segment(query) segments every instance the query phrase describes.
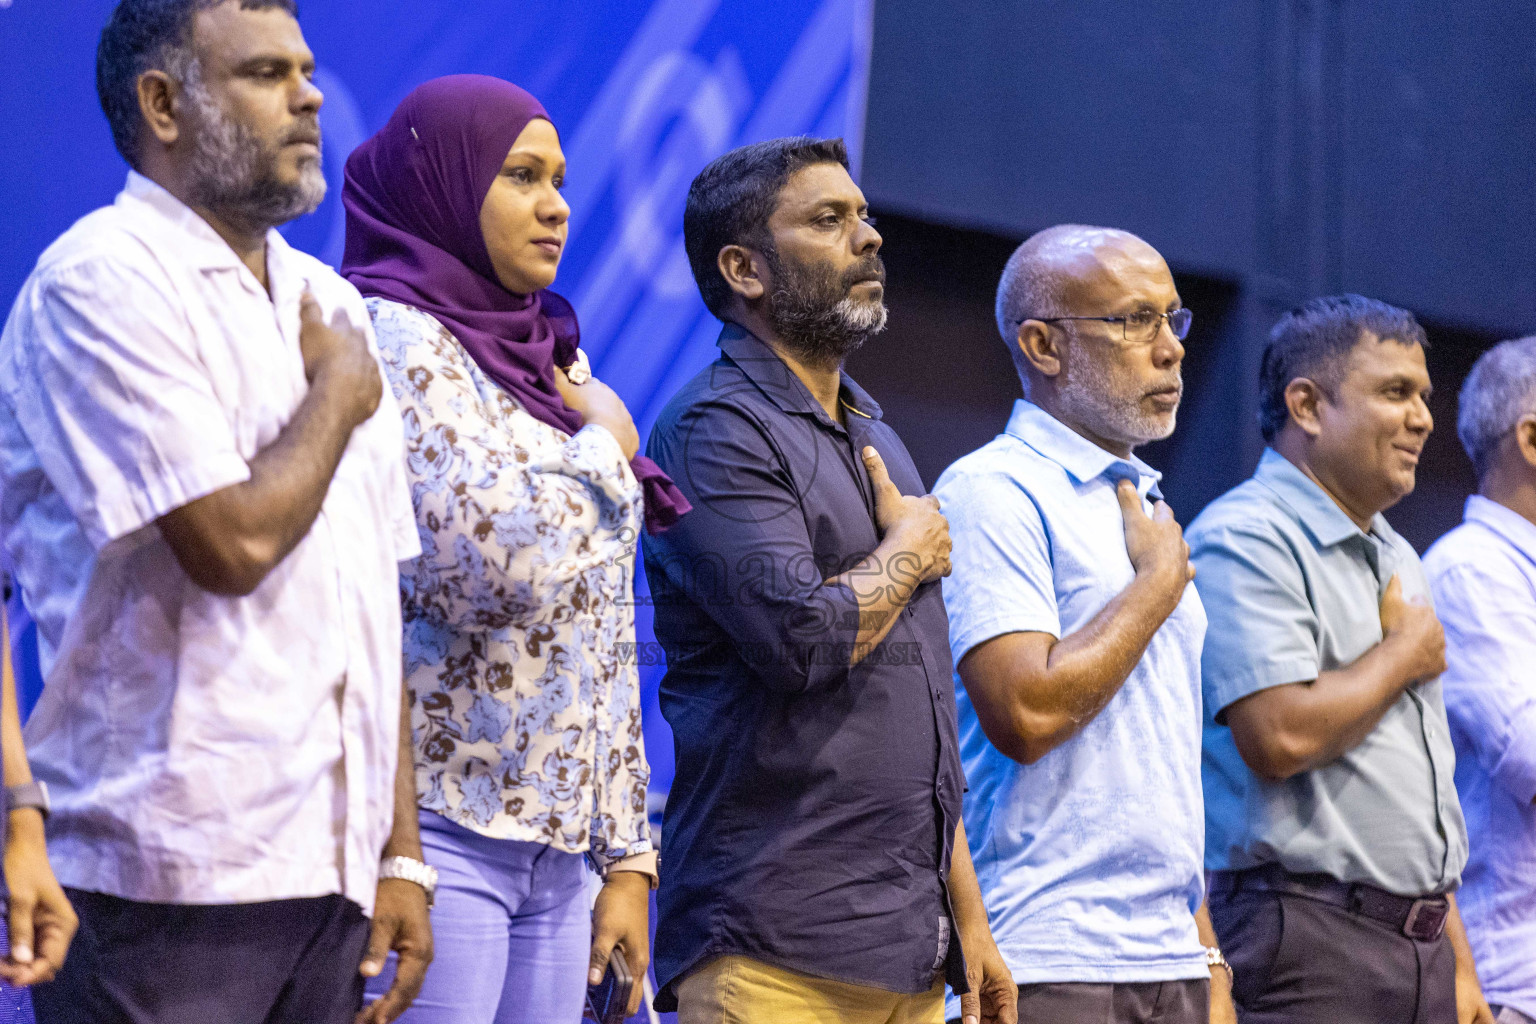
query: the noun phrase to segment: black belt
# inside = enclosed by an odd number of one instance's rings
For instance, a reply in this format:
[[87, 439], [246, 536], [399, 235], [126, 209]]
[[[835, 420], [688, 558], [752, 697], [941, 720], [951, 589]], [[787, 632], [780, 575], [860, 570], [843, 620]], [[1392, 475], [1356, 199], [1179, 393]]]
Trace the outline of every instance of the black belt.
[[1417, 898], [1400, 896], [1365, 883], [1346, 883], [1323, 874], [1299, 874], [1288, 872], [1275, 863], [1241, 871], [1218, 871], [1209, 873], [1208, 884], [1211, 893], [1270, 892], [1289, 894], [1319, 901], [1391, 926], [1409, 938], [1427, 942], [1437, 941], [1443, 933], [1450, 910], [1449, 901], [1443, 894]]

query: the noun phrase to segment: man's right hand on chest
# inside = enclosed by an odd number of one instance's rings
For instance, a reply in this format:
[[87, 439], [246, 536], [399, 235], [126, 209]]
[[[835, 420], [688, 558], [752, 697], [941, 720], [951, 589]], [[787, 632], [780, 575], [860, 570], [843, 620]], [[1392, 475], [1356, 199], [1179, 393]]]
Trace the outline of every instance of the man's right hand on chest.
[[307, 378], [312, 386], [324, 386], [336, 389], [353, 426], [366, 421], [377, 409], [382, 393], [382, 381], [377, 362], [368, 344], [365, 330], [352, 324], [344, 309], [338, 308], [328, 323], [314, 295], [306, 291], [301, 300], [300, 311], [301, 320], [300, 343]]
[[865, 446], [862, 455], [874, 488], [876, 522], [884, 542], [894, 546], [893, 559], [905, 556], [914, 560], [916, 572], [924, 584], [950, 574], [951, 543], [947, 521], [940, 511], [939, 500], [932, 495], [904, 496], [891, 480], [881, 457], [872, 446]]
[[1170, 508], [1164, 501], [1157, 502], [1150, 517], [1145, 513], [1140, 495], [1129, 480], [1120, 480], [1116, 492], [1122, 511], [1127, 553], [1137, 576], [1153, 580], [1159, 584], [1159, 592], [1167, 595], [1169, 613], [1178, 604], [1188, 583], [1194, 579], [1195, 569], [1189, 558], [1190, 549]]
[[1441, 674], [1446, 668], [1446, 643], [1443, 629], [1432, 607], [1422, 600], [1408, 600], [1403, 597], [1400, 578], [1393, 575], [1381, 600], [1380, 613], [1384, 644], [1390, 644], [1397, 652], [1408, 683], [1418, 682]]
[[311, 390], [275, 439], [248, 460], [249, 478], [196, 499], [158, 518], [160, 533], [194, 585], [221, 596], [249, 596], [306, 535], [319, 514], [332, 479], [347, 448], [352, 431], [376, 412], [382, 397], [382, 376], [365, 334], [339, 310], [328, 324], [312, 295], [306, 292], [301, 301], [300, 345]]

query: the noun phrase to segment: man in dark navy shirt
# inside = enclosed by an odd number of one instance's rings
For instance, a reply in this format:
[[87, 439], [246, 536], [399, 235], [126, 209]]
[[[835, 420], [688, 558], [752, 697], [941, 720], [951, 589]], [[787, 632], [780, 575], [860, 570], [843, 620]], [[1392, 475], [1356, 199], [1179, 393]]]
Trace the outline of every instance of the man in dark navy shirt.
[[647, 572], [656, 601], [656, 632], [669, 658], [661, 706], [676, 735], [677, 768], [664, 823], [657, 943], [658, 1009], [679, 1009], [681, 1022], [926, 1024], [941, 1021], [945, 981], [962, 994], [965, 1021], [1014, 1023], [1015, 988], [991, 937], [959, 817], [962, 790], [946, 616], [938, 581], [949, 569], [948, 527], [878, 405], [840, 370], [845, 357], [885, 324], [880, 242], [839, 140], [773, 140], [727, 153], [697, 176], [688, 198], [684, 232], [694, 276], [711, 311], [725, 321], [720, 359], [683, 388], [661, 415], [647, 448], [695, 506], [670, 532], [644, 541]]

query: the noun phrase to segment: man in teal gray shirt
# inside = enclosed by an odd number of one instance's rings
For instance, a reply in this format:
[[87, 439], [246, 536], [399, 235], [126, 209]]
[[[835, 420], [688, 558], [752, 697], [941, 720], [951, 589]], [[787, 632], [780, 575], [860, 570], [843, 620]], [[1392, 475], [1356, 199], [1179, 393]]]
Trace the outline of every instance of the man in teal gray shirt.
[[1281, 318], [1263, 355], [1260, 378], [1261, 424], [1268, 445], [1254, 477], [1214, 502], [1192, 524], [1188, 536], [1210, 625], [1202, 658], [1206, 721], [1203, 750], [1210, 913], [1235, 974], [1234, 995], [1242, 1024], [1491, 1024], [1453, 898], [1467, 854], [1466, 831], [1453, 783], [1454, 758], [1440, 685], [1445, 646], [1418, 556], [1380, 514], [1412, 490], [1420, 453], [1432, 428], [1423, 330], [1410, 313], [1357, 295], [1312, 300]]

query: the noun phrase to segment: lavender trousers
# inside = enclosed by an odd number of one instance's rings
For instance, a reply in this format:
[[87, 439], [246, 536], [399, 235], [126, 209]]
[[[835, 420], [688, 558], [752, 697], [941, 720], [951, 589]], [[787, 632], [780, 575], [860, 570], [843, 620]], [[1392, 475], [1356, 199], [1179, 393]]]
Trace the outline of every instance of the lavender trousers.
[[[440, 872], [432, 920], [435, 954], [421, 993], [399, 1021], [406, 1024], [577, 1024], [584, 1002], [591, 927], [584, 857], [538, 843], [487, 838], [457, 825], [433, 811], [418, 812], [425, 860]], [[395, 973], [393, 956], [380, 977], [367, 984], [368, 1002], [385, 992]]]

